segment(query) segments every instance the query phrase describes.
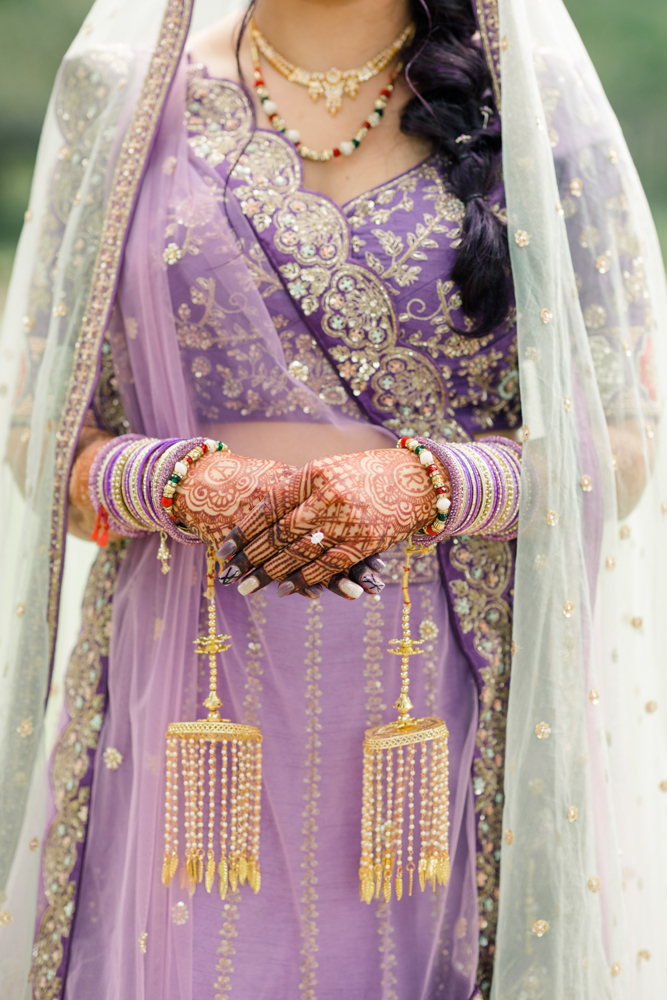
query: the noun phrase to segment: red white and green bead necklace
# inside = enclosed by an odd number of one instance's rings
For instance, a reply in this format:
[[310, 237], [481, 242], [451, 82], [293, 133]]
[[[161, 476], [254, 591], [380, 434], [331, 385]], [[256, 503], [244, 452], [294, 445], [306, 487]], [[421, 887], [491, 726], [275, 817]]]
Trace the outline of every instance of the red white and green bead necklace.
[[314, 150], [302, 143], [298, 130], [288, 128], [284, 120], [280, 115], [276, 104], [271, 99], [261, 72], [258, 48], [251, 39], [251, 48], [254, 70], [254, 87], [263, 108], [273, 128], [294, 144], [303, 159], [321, 162], [326, 162], [341, 156], [350, 156], [361, 143], [370, 130], [380, 124], [387, 104], [392, 95], [395, 81], [402, 69], [401, 63], [391, 75], [388, 83], [381, 91], [375, 102], [373, 111], [362, 124], [351, 140], [341, 142], [335, 147], [323, 150]]

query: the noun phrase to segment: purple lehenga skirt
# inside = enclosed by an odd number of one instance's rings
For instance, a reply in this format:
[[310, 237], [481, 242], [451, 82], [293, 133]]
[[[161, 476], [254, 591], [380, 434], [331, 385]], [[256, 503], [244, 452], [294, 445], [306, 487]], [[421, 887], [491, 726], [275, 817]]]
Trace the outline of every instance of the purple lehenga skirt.
[[[256, 897], [247, 886], [221, 900], [200, 885], [192, 898], [176, 878], [168, 890], [160, 882], [164, 813], [166, 724], [198, 713], [207, 689], [206, 659], [197, 665], [190, 638], [202, 608], [203, 549], [175, 549], [171, 574], [162, 577], [156, 557], [156, 539], [133, 541], [121, 566], [114, 594], [107, 710], [95, 759], [91, 811], [65, 985], [65, 1000], [120, 1000], [124, 998], [278, 1000], [367, 1000], [468, 999], [473, 992], [477, 960], [476, 840], [471, 776], [477, 721], [477, 688], [469, 666], [455, 639], [434, 553], [417, 561], [413, 584], [413, 624], [427, 640], [413, 670], [413, 699], [418, 713], [444, 716], [450, 731], [450, 844], [453, 872], [447, 888], [365, 905], [358, 898], [363, 731], [391, 717], [399, 686], [398, 661], [385, 653], [390, 639], [400, 635], [401, 587], [390, 581], [381, 596], [346, 603], [328, 592], [316, 601], [276, 598], [274, 587], [245, 599], [232, 588], [217, 591], [219, 627], [233, 637], [219, 680], [226, 715], [262, 726], [264, 771], [261, 831], [262, 886]], [[123, 758], [119, 767], [107, 767], [103, 753], [113, 747]], [[179, 616], [164, 619], [175, 588], [179, 594]], [[396, 576], [401, 556], [389, 561], [388, 575]], [[161, 663], [180, 664], [166, 675]]]

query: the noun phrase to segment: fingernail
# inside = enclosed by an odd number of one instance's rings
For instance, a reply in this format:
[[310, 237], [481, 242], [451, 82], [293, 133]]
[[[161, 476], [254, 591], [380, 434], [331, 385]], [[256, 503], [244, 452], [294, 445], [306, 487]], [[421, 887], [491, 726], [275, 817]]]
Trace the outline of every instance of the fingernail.
[[296, 590], [295, 584], [290, 581], [285, 581], [280, 584], [276, 592], [278, 597], [288, 596]]
[[227, 539], [219, 549], [217, 555], [222, 560], [228, 559], [236, 553], [237, 549], [236, 542], [232, 539]]
[[241, 595], [246, 596], [252, 593], [259, 588], [259, 581], [256, 576], [252, 575], [244, 579], [239, 585], [237, 589]]
[[386, 563], [378, 556], [371, 556], [366, 559], [367, 564], [374, 570], [378, 572], [382, 571], [386, 567]]
[[224, 585], [228, 585], [234, 581], [237, 577], [241, 575], [241, 571], [238, 566], [232, 565], [225, 568], [220, 575], [219, 579]]
[[315, 599], [319, 597], [322, 589], [320, 585], [304, 587], [303, 592], [306, 596], [312, 599]]
[[363, 588], [348, 578], [343, 578], [339, 584], [339, 589], [348, 597], [352, 599], [358, 598], [363, 592]]
[[366, 571], [359, 582], [363, 585], [367, 592], [375, 594], [381, 592], [385, 586], [385, 582], [373, 573], [368, 571]]

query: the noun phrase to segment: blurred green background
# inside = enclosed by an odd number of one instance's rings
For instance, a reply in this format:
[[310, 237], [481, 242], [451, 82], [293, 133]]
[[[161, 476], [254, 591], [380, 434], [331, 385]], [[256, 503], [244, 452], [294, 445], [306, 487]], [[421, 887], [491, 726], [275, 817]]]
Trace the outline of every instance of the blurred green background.
[[[657, 0], [565, 0], [586, 44], [622, 125], [649, 198], [667, 257], [667, 1]], [[78, 29], [91, 5], [90, 0], [0, 0], [0, 308], [28, 196], [40, 127], [57, 67], [70, 41]]]

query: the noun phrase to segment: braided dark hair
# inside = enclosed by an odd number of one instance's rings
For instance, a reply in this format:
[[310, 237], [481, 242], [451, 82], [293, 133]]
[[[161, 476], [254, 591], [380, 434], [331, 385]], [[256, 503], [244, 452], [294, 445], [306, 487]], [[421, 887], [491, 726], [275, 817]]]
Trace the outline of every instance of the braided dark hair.
[[[406, 78], [415, 95], [404, 107], [401, 118], [401, 130], [406, 134], [427, 137], [436, 151], [445, 158], [447, 179], [452, 190], [465, 204], [465, 217], [462, 223], [462, 240], [451, 275], [460, 288], [464, 312], [476, 321], [474, 330], [460, 332], [475, 337], [483, 336], [503, 321], [509, 308], [510, 268], [506, 225], [494, 214], [483, 199], [499, 181], [501, 139], [499, 118], [493, 99], [492, 80], [480, 44], [472, 39], [477, 31], [471, 0], [410, 0], [416, 30], [414, 40], [405, 55]], [[461, 136], [470, 136], [467, 141], [455, 142]]]

